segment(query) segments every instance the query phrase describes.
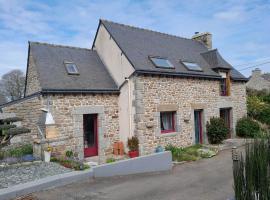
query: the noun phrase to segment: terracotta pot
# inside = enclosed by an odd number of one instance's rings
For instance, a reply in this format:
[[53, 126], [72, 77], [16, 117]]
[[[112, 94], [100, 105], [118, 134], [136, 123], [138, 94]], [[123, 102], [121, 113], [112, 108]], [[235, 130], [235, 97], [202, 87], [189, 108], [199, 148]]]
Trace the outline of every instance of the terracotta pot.
[[138, 150], [136, 151], [129, 151], [128, 153], [130, 158], [138, 157], [139, 155], [139, 151]]

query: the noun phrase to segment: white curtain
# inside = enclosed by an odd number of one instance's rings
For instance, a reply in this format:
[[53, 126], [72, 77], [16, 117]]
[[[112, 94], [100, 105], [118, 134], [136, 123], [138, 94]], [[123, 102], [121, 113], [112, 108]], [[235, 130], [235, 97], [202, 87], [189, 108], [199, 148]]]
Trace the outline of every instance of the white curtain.
[[172, 119], [173, 121], [172, 117], [172, 113], [162, 113], [161, 116], [161, 128], [164, 130], [171, 130], [173, 129], [172, 124]]

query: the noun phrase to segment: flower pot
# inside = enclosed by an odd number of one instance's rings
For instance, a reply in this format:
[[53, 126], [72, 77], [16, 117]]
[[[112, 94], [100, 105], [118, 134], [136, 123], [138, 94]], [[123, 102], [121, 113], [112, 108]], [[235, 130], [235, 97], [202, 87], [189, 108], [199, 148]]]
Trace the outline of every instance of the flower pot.
[[139, 151], [129, 151], [128, 153], [130, 158], [138, 157], [139, 155]]
[[44, 161], [46, 162], [50, 162], [51, 154], [51, 152], [49, 151], [44, 151]]

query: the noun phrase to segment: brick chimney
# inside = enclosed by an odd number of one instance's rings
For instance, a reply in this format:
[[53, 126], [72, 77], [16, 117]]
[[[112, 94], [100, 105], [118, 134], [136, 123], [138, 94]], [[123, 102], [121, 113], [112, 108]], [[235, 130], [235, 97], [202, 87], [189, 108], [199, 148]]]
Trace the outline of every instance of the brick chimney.
[[262, 71], [258, 68], [257, 68], [253, 70], [252, 73], [252, 77], [258, 77], [262, 75]]
[[212, 49], [212, 34], [208, 32], [201, 33], [197, 32], [196, 31], [194, 36], [192, 36], [192, 39], [200, 42], [204, 44], [209, 50]]

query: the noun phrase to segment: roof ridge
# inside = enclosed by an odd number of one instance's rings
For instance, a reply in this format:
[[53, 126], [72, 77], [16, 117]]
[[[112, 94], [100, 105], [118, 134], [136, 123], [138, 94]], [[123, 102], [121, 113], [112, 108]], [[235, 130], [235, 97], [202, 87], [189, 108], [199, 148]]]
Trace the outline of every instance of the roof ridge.
[[79, 49], [84, 50], [95, 51], [90, 48], [86, 48], [73, 46], [65, 45], [56, 44], [43, 42], [32, 41], [28, 41], [28, 43], [31, 45], [32, 44], [45, 45], [55, 47], [69, 48], [74, 49]]
[[156, 33], [167, 36], [171, 37], [175, 37], [179, 39], [182, 39], [189, 40], [197, 42], [201, 44], [201, 42], [199, 42], [195, 40], [194, 40], [191, 38], [186, 38], [184, 37], [171, 34], [162, 32], [149, 29], [138, 27], [130, 25], [120, 23], [111, 21], [109, 20], [104, 19], [100, 19], [100, 21], [109, 22], [107, 23], [112, 23], [114, 24], [123, 26], [135, 29], [143, 30], [144, 31]]

